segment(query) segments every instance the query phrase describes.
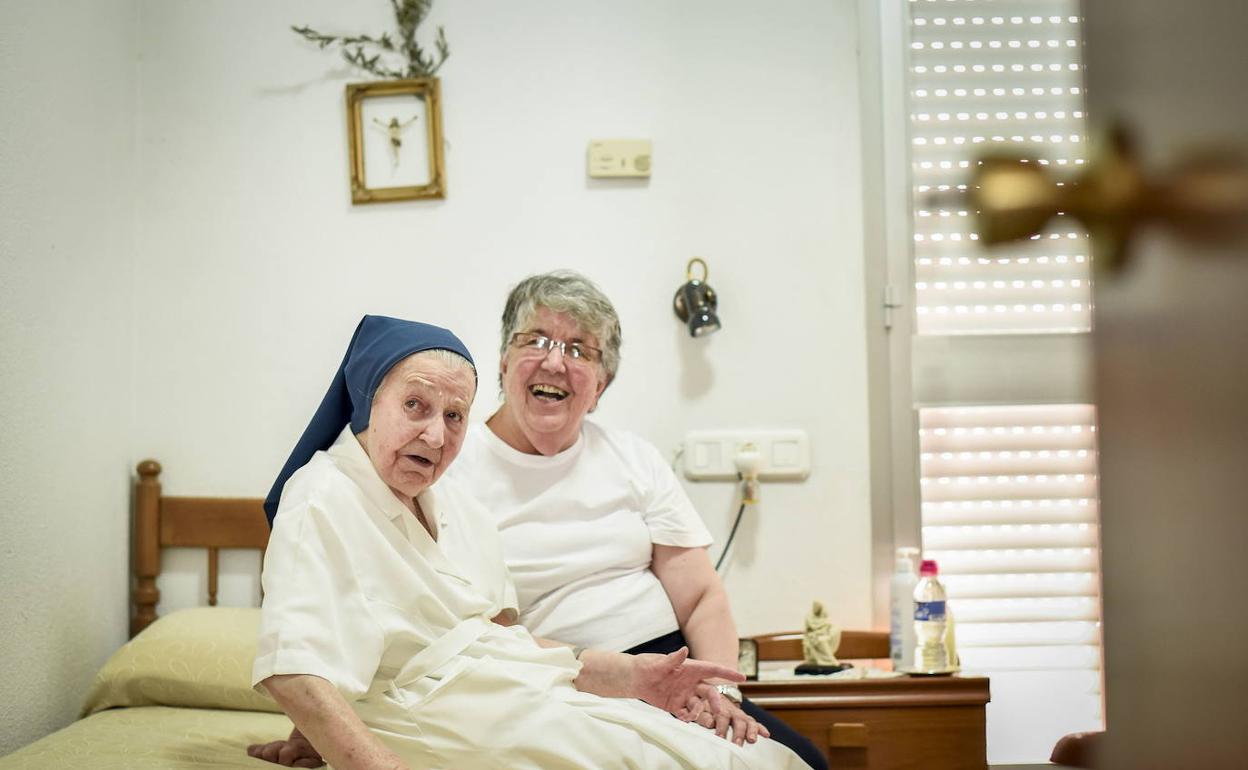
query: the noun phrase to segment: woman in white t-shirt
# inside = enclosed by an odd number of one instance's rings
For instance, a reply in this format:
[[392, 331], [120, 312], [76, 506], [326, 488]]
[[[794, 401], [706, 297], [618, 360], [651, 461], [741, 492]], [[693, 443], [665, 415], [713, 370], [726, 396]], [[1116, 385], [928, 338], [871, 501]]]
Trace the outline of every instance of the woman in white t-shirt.
[[[653, 446], [629, 432], [607, 428], [586, 419], [619, 369], [621, 332], [617, 313], [608, 298], [587, 278], [569, 270], [528, 277], [511, 291], [503, 311], [500, 375], [504, 404], [483, 425], [473, 425], [457, 464], [451, 471], [495, 516], [503, 539], [505, 560], [517, 587], [521, 622], [536, 635], [580, 646], [631, 652], [671, 652], [687, 643], [694, 657], [736, 667], [738, 637], [728, 598], [706, 550], [713, 540], [668, 464]], [[741, 698], [737, 687], [724, 683], [720, 692], [743, 706], [716, 718], [706, 712], [701, 722], [738, 742], [769, 734], [818, 770], [827, 764], [813, 744], [772, 715]]]

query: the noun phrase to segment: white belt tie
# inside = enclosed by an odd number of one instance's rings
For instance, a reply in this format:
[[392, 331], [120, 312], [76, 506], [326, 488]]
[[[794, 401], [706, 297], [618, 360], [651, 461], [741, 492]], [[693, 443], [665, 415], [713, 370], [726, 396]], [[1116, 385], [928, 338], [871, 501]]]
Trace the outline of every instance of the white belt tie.
[[384, 689], [389, 690], [401, 689], [422, 679], [457, 656], [487, 632], [494, 623], [483, 616], [475, 616], [464, 620], [408, 660], [396, 674]]

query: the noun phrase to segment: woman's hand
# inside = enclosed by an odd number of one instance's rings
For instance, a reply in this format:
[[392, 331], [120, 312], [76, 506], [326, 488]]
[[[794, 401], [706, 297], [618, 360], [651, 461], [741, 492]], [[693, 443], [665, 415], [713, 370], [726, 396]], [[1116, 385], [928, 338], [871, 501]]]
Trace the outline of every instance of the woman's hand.
[[741, 746], [744, 742], [754, 743], [760, 735], [766, 738], [771, 737], [768, 729], [748, 714], [739, 705], [723, 697], [723, 709], [717, 714], [710, 711], [707, 707], [696, 704], [690, 704], [690, 710], [696, 715], [690, 720], [713, 731], [720, 737], [728, 738], [731, 730], [731, 741]]
[[279, 740], [264, 744], [255, 744], [247, 746], [247, 755], [284, 766], [302, 768], [316, 768], [324, 765], [325, 761], [296, 726], [286, 740]]
[[687, 646], [667, 655], [643, 654], [632, 656], [635, 660], [629, 690], [633, 696], [687, 721], [694, 717], [690, 704], [694, 695], [705, 701], [705, 709], [718, 716], [724, 710], [726, 701], [715, 688], [705, 685], [703, 680], [717, 678], [735, 682], [744, 681], [745, 677], [733, 669], [710, 662], [690, 659]]

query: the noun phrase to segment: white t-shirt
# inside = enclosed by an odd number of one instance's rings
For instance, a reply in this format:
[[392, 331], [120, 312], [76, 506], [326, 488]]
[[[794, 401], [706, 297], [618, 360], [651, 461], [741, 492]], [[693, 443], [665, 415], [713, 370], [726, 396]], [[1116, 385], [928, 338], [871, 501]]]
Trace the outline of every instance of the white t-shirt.
[[668, 464], [653, 446], [630, 432], [604, 428], [586, 419], [576, 444], [552, 457], [522, 453], [507, 445], [483, 424], [472, 424], [461, 453], [447, 473], [480, 500], [496, 521], [502, 537], [504, 556], [517, 590], [522, 623], [535, 635], [576, 645], [620, 651], [679, 629], [671, 601], [650, 568], [653, 544], [701, 548], [713, 543], [710, 535]]

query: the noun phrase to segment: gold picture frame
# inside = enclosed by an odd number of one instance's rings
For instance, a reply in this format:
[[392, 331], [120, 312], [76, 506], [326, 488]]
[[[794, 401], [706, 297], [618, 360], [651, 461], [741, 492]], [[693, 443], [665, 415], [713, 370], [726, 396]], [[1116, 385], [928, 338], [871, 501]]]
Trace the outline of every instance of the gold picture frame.
[[[352, 202], [356, 204], [419, 199], [442, 199], [447, 195], [440, 110], [440, 84], [436, 77], [349, 84], [346, 90]], [[425, 142], [411, 141], [423, 133]], [[422, 123], [424, 132], [411, 131]]]

